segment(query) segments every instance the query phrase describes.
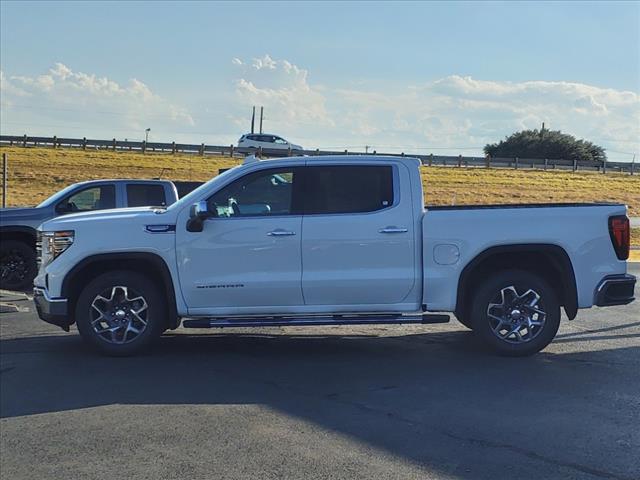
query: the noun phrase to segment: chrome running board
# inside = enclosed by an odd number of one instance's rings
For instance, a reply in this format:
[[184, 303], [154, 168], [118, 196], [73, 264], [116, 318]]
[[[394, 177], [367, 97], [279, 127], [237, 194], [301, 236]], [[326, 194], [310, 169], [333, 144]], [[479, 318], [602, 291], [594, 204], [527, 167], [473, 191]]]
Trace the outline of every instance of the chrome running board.
[[210, 328], [243, 327], [306, 326], [358, 325], [383, 324], [422, 324], [445, 323], [450, 321], [449, 315], [443, 314], [426, 314], [422, 315], [354, 315], [344, 316], [340, 315], [328, 316], [293, 317], [276, 316], [262, 317], [227, 318], [205, 318], [187, 319], [182, 322], [182, 326], [186, 328]]

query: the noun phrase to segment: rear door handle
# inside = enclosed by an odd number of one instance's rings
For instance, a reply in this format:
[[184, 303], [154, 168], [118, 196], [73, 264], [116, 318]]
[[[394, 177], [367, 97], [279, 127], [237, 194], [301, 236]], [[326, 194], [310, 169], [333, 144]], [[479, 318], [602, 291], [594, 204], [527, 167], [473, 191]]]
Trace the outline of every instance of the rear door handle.
[[404, 233], [408, 232], [408, 229], [406, 228], [391, 227], [387, 227], [380, 230], [379, 229], [379, 233]]
[[276, 229], [278, 230], [274, 230], [267, 233], [268, 236], [292, 236], [297, 234], [293, 231], [288, 231], [280, 229]]

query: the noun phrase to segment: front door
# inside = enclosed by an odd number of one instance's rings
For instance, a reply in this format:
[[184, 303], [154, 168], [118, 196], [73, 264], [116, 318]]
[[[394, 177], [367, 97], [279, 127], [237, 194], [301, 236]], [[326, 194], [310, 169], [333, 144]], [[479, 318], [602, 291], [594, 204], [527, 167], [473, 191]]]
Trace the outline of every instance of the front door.
[[209, 209], [216, 212], [216, 217], [205, 220], [202, 232], [188, 232], [184, 225], [179, 225], [177, 235], [177, 258], [182, 291], [191, 314], [221, 314], [250, 313], [253, 308], [259, 313], [283, 311], [287, 307], [304, 305], [301, 288], [301, 237], [302, 217], [297, 205], [297, 188], [298, 168], [271, 168], [252, 172], [234, 181], [209, 198]]

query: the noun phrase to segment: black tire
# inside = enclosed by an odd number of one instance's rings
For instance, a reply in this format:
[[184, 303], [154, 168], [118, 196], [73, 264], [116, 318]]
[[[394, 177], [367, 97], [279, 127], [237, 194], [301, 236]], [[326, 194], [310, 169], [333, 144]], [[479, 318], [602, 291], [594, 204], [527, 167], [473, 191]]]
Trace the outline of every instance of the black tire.
[[27, 243], [19, 240], [0, 241], [0, 288], [8, 290], [13, 290], [20, 291], [30, 289], [33, 285], [33, 281], [37, 273], [37, 265], [35, 249]]
[[[554, 338], [558, 330], [561, 318], [559, 301], [556, 294], [548, 281], [536, 274], [518, 270], [506, 270], [490, 276], [479, 288], [472, 299], [470, 313], [474, 334], [495, 352], [505, 356], [529, 356], [545, 348]], [[526, 326], [527, 322], [542, 323], [538, 326], [534, 325], [529, 330]], [[539, 298], [533, 308], [529, 305], [537, 294]], [[509, 335], [519, 325], [523, 325], [522, 329]], [[544, 317], [540, 312], [544, 312]]]
[[[167, 306], [157, 285], [145, 275], [130, 271], [113, 271], [104, 273], [93, 280], [83, 289], [76, 303], [75, 318], [78, 329], [83, 339], [103, 354], [114, 356], [128, 356], [142, 352], [160, 336], [167, 326]], [[138, 311], [145, 304], [146, 308]], [[113, 334], [107, 329], [114, 329]], [[139, 330], [136, 334], [132, 329]], [[112, 300], [108, 303], [105, 299]], [[102, 309], [103, 315], [99, 313]]]

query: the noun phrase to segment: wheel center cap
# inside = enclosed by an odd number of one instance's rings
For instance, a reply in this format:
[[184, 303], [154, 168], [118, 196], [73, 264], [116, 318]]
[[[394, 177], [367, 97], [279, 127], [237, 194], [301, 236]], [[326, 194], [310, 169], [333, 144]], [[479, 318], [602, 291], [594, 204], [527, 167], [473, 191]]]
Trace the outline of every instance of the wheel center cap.
[[518, 320], [520, 319], [522, 315], [520, 310], [516, 309], [515, 309], [511, 311], [511, 317], [516, 320]]
[[126, 314], [124, 310], [120, 309], [115, 312], [115, 317], [120, 320], [124, 318]]

